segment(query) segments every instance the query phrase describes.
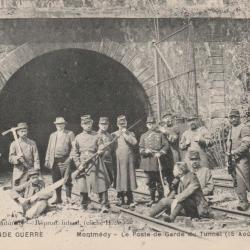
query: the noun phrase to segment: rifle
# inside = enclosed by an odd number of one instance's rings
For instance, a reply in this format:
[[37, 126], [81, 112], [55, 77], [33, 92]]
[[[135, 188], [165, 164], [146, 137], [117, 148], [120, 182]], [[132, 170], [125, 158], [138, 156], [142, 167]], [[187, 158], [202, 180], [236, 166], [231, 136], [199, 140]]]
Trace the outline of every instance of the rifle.
[[29, 203], [32, 199], [36, 199], [36, 200], [40, 198], [41, 199], [45, 198], [47, 199], [50, 195], [50, 193], [56, 189], [64, 184], [65, 180], [65, 178], [62, 178], [56, 182], [42, 189], [30, 197], [26, 199], [25, 203], [21, 204], [24, 212], [25, 213], [29, 207]]
[[[100, 154], [101, 153], [97, 152], [94, 154], [81, 164], [78, 169], [73, 172], [71, 176], [72, 176], [72, 179], [76, 179], [81, 177], [82, 175], [86, 175], [94, 165], [95, 164], [90, 165], [87, 169], [87, 164], [93, 160], [93, 159], [98, 157]], [[118, 139], [121, 135], [117, 136], [112, 140], [112, 141], [105, 145], [103, 149], [102, 150], [104, 153], [115, 141], [119, 140]], [[129, 130], [136, 126], [142, 119], [140, 119], [131, 125], [128, 129]], [[84, 172], [82, 171], [85, 170]]]
[[229, 142], [229, 149], [227, 153], [228, 157], [227, 163], [228, 173], [229, 174], [232, 176], [233, 182], [233, 186], [236, 187], [237, 187], [236, 170], [236, 166], [235, 162], [233, 158], [232, 151], [232, 130], [230, 131]]
[[[174, 199], [175, 195], [176, 195], [176, 191], [180, 181], [179, 177], [178, 179], [176, 176], [169, 187], [169, 191], [166, 197], [166, 198], [173, 199]], [[167, 212], [168, 209], [164, 209], [164, 210], [160, 212], [160, 213], [155, 216], [156, 219], [163, 215], [166, 211]]]

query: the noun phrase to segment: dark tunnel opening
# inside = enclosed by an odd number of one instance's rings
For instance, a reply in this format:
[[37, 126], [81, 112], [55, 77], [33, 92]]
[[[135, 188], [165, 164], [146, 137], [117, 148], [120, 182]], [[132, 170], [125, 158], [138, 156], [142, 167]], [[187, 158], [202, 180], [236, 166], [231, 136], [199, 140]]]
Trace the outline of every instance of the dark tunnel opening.
[[[97, 129], [98, 121], [100, 116], [108, 116], [110, 119], [110, 132], [116, 131], [116, 117], [121, 114], [126, 114], [129, 126], [139, 119], [145, 120], [147, 113], [148, 101], [145, 92], [138, 81], [129, 70], [119, 63], [112, 59], [104, 55], [91, 51], [76, 49], [66, 49], [45, 54], [32, 60], [17, 71], [9, 80], [3, 89], [0, 94], [0, 127], [2, 132], [14, 126], [19, 122], [26, 121], [29, 126], [29, 137], [35, 140], [38, 147], [42, 167], [44, 160], [49, 134], [55, 130], [53, 122], [56, 116], [64, 116], [68, 123], [67, 128], [71, 130], [76, 134], [81, 132], [80, 121], [80, 116], [87, 114], [91, 114], [94, 121], [94, 128]], [[1, 161], [1, 169], [8, 169], [8, 159], [9, 146], [14, 136], [8, 135], [1, 138], [0, 149], [2, 154]], [[142, 123], [132, 130], [138, 135], [144, 130]]]

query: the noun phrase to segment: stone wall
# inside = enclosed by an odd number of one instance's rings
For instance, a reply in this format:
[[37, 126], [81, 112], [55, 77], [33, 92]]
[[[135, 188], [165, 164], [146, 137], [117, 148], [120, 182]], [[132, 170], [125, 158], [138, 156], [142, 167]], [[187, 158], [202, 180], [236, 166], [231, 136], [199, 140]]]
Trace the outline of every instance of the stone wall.
[[[144, 89], [146, 94], [150, 100], [153, 110], [157, 111], [155, 87], [151, 87], [155, 84], [154, 73], [154, 55], [152, 45], [152, 41], [156, 40], [153, 19], [42, 19], [32, 20], [24, 19], [22, 20], [0, 20], [0, 77], [1, 85], [3, 88], [7, 81], [22, 65], [38, 56], [55, 50], [71, 48], [78, 48], [92, 50], [106, 55], [121, 63], [133, 73], [138, 79]], [[249, 38], [248, 20], [218, 19], [194, 19], [193, 24], [194, 30], [190, 41], [194, 43], [194, 48], [197, 73], [198, 92], [199, 102], [199, 112], [204, 118], [208, 119], [211, 112], [210, 99], [211, 95], [215, 95], [214, 91], [210, 91], [211, 87], [210, 71], [211, 59], [209, 44], [212, 41], [218, 42], [223, 49], [223, 62], [225, 85], [225, 104], [228, 108], [237, 105], [241, 105], [245, 92], [239, 74], [246, 71], [238, 66], [242, 51], [249, 49]], [[186, 19], [159, 19], [159, 25], [160, 37], [163, 38], [180, 28], [186, 23]], [[185, 33], [184, 33], [172, 38], [173, 41], [184, 44], [188, 41]], [[163, 47], [166, 58], [171, 58], [167, 49]], [[176, 65], [172, 58], [171, 64]]]
[[15, 18], [18, 17], [37, 17], [42, 18], [69, 17], [148, 17], [181, 17], [183, 18], [188, 16], [193, 17], [217, 17], [244, 18], [249, 17], [249, 2], [244, 0], [239, 1], [229, 0], [155, 0], [151, 1], [145, 0], [0, 0], [0, 11], [1, 17]]

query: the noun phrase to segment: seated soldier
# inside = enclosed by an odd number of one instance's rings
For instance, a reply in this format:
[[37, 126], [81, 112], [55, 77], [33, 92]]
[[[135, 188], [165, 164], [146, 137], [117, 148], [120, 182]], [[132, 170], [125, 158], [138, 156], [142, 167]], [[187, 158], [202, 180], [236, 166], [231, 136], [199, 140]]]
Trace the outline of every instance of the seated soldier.
[[28, 181], [21, 185], [14, 188], [11, 192], [11, 196], [23, 210], [23, 216], [27, 219], [32, 219], [40, 216], [45, 210], [48, 206], [48, 199], [52, 197], [52, 193], [50, 192], [45, 192], [39, 195], [36, 195], [38, 192], [45, 188], [45, 182], [39, 179], [39, 174], [38, 170], [30, 170], [28, 173]]
[[189, 165], [190, 169], [191, 172], [195, 173], [200, 183], [203, 194], [205, 196], [213, 195], [214, 185], [213, 179], [212, 175], [211, 170], [205, 167], [201, 166], [200, 162], [200, 158], [199, 151], [195, 150], [190, 150], [189, 153], [189, 162], [186, 163]]
[[180, 213], [183, 208], [186, 216], [194, 218], [207, 217], [209, 216], [209, 208], [208, 204], [203, 195], [198, 179], [194, 173], [190, 172], [186, 163], [184, 162], [177, 162], [174, 167], [174, 176], [179, 179], [176, 190], [177, 190], [176, 194], [168, 198], [164, 198], [149, 211], [149, 216], [154, 217], [165, 210], [170, 213], [170, 216], [164, 218], [168, 222], [173, 222]]

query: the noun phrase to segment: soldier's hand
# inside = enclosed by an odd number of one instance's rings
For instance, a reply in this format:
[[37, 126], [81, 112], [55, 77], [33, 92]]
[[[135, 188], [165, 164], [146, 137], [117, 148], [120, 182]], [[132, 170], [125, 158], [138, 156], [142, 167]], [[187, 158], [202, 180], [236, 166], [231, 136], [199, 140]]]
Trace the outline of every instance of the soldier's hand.
[[125, 133], [127, 132], [127, 129], [126, 128], [122, 128], [122, 132]]
[[178, 200], [176, 199], [174, 199], [171, 205], [171, 214], [173, 212], [177, 205], [178, 204]]
[[22, 197], [19, 197], [18, 200], [21, 205], [27, 204], [28, 200]]
[[161, 154], [162, 153], [158, 152], [156, 154], [155, 152], [155, 157], [158, 158], [160, 158]]
[[149, 149], [145, 149], [145, 153], [147, 154], [151, 154], [153, 152]]
[[25, 161], [23, 157], [24, 156], [18, 156], [17, 160], [18, 160], [19, 163], [25, 163]]
[[33, 196], [28, 200], [32, 203], [34, 202], [39, 198], [37, 197], [39, 196], [35, 195]]

